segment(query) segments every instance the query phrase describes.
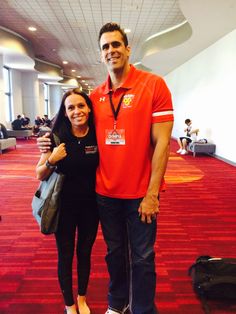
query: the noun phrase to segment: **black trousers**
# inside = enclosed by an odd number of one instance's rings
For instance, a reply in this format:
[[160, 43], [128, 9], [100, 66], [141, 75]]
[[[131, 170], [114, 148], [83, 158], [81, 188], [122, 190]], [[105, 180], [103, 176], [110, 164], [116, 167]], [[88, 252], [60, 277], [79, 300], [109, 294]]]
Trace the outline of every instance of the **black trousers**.
[[[96, 238], [99, 219], [96, 200], [92, 199], [93, 200], [83, 200], [76, 204], [71, 204], [63, 202], [59, 221], [58, 232], [55, 234], [58, 252], [58, 278], [66, 306], [70, 306], [74, 304], [73, 291], [72, 266], [75, 247], [76, 247], [77, 261], [78, 294], [82, 296], [86, 294], [90, 272], [91, 264], [91, 255], [92, 247]], [[77, 240], [76, 237], [76, 229], [77, 231]]]

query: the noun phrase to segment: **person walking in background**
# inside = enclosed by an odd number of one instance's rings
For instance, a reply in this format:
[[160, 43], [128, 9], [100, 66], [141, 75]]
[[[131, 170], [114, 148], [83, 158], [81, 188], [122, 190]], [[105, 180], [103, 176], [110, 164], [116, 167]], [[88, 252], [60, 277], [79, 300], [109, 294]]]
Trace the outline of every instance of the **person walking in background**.
[[[107, 23], [101, 29], [99, 35], [99, 44], [102, 59], [108, 70], [108, 79], [91, 93], [95, 119], [95, 126], [98, 143], [99, 155], [99, 163], [96, 179], [96, 188], [99, 213], [103, 235], [107, 246], [107, 253], [106, 260], [110, 278], [109, 285], [107, 314], [122, 314], [128, 309], [134, 314], [152, 314], [157, 313], [155, 302], [156, 277], [154, 244], [156, 239], [157, 223], [157, 215], [159, 211], [159, 193], [162, 189], [163, 181], [169, 154], [169, 145], [173, 124], [173, 110], [170, 92], [162, 78], [153, 74], [138, 70], [134, 66], [129, 64], [130, 48], [126, 34], [117, 23]], [[46, 138], [39, 138], [37, 142], [41, 151], [46, 151], [50, 145], [50, 140]]]
[[192, 142], [193, 142], [197, 141], [197, 137], [199, 132], [199, 129], [192, 126], [192, 122], [190, 119], [186, 119], [184, 123], [188, 126], [184, 129], [185, 135], [186, 136], [180, 137], [177, 140], [179, 147], [178, 151], [176, 152], [182, 155], [188, 154], [187, 146]]
[[52, 137], [51, 138], [53, 149], [45, 153], [43, 152], [36, 168], [37, 178], [40, 180], [44, 180], [56, 169], [66, 175], [61, 194], [61, 205], [58, 230], [55, 234], [58, 252], [58, 273], [59, 281], [65, 304], [65, 313], [70, 314], [76, 314], [77, 312], [73, 296], [72, 279], [72, 264], [75, 246], [75, 241], [76, 229], [78, 229], [78, 235], [76, 247], [77, 261], [78, 289], [77, 303], [80, 314], [89, 314], [90, 310], [86, 302], [86, 295], [90, 271], [91, 260], [91, 251], [96, 237], [99, 219], [96, 200], [95, 187], [95, 176], [98, 163], [98, 155], [96, 137], [93, 122], [92, 105], [89, 97], [78, 89], [72, 89], [64, 94], [59, 111], [56, 117], [52, 130], [59, 138], [61, 144], [56, 147]]

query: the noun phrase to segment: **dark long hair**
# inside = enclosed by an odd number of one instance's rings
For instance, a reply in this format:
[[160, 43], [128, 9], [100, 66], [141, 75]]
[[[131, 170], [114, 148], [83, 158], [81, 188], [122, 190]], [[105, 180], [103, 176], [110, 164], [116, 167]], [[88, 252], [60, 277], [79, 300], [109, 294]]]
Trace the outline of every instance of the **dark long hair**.
[[74, 94], [79, 95], [83, 97], [91, 111], [90, 110], [88, 122], [89, 127], [93, 128], [94, 127], [93, 116], [93, 112], [92, 103], [88, 95], [80, 90], [79, 88], [75, 88], [69, 90], [63, 95], [60, 106], [58, 112], [53, 120], [52, 132], [56, 134], [61, 139], [59, 140], [64, 141], [70, 137], [71, 133], [71, 123], [68, 118], [65, 114], [65, 101], [67, 97]]

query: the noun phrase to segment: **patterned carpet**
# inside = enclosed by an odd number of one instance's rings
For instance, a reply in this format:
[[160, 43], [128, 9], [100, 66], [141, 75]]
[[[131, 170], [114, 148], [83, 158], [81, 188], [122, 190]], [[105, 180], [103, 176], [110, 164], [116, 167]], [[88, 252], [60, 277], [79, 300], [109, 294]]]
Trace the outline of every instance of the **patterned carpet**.
[[[181, 156], [175, 153], [177, 147], [173, 141], [169, 165], [166, 177], [167, 181], [167, 191], [161, 195], [161, 213], [158, 219], [158, 236], [156, 246], [156, 255], [158, 279], [157, 284], [157, 304], [160, 314], [203, 314], [201, 304], [193, 292], [190, 279], [187, 274], [188, 269], [198, 255], [208, 255], [224, 257], [236, 257], [236, 168], [214, 158], [202, 155], [195, 158], [191, 155]], [[17, 140], [17, 150], [9, 149], [0, 156], [0, 198], [1, 202], [0, 213], [1, 217], [0, 228], [0, 314], [19, 314], [58, 314], [63, 313], [63, 301], [58, 287], [56, 265], [57, 260], [54, 237], [41, 235], [31, 213], [31, 199], [38, 183], [35, 177], [34, 169], [39, 156], [34, 140]], [[92, 314], [104, 314], [107, 305], [106, 300], [108, 275], [104, 261], [105, 249], [100, 229], [93, 251], [92, 273], [89, 286], [88, 299], [91, 308]], [[236, 304], [230, 304], [219, 302], [211, 303], [212, 314], [236, 313]]]

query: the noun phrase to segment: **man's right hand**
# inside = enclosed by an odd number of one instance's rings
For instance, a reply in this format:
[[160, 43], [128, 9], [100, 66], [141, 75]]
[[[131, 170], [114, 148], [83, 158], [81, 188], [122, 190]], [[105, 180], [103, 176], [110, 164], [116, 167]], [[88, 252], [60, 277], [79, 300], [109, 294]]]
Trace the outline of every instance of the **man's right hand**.
[[51, 148], [52, 142], [51, 144], [50, 134], [48, 131], [44, 136], [37, 138], [37, 145], [41, 153], [47, 153]]

